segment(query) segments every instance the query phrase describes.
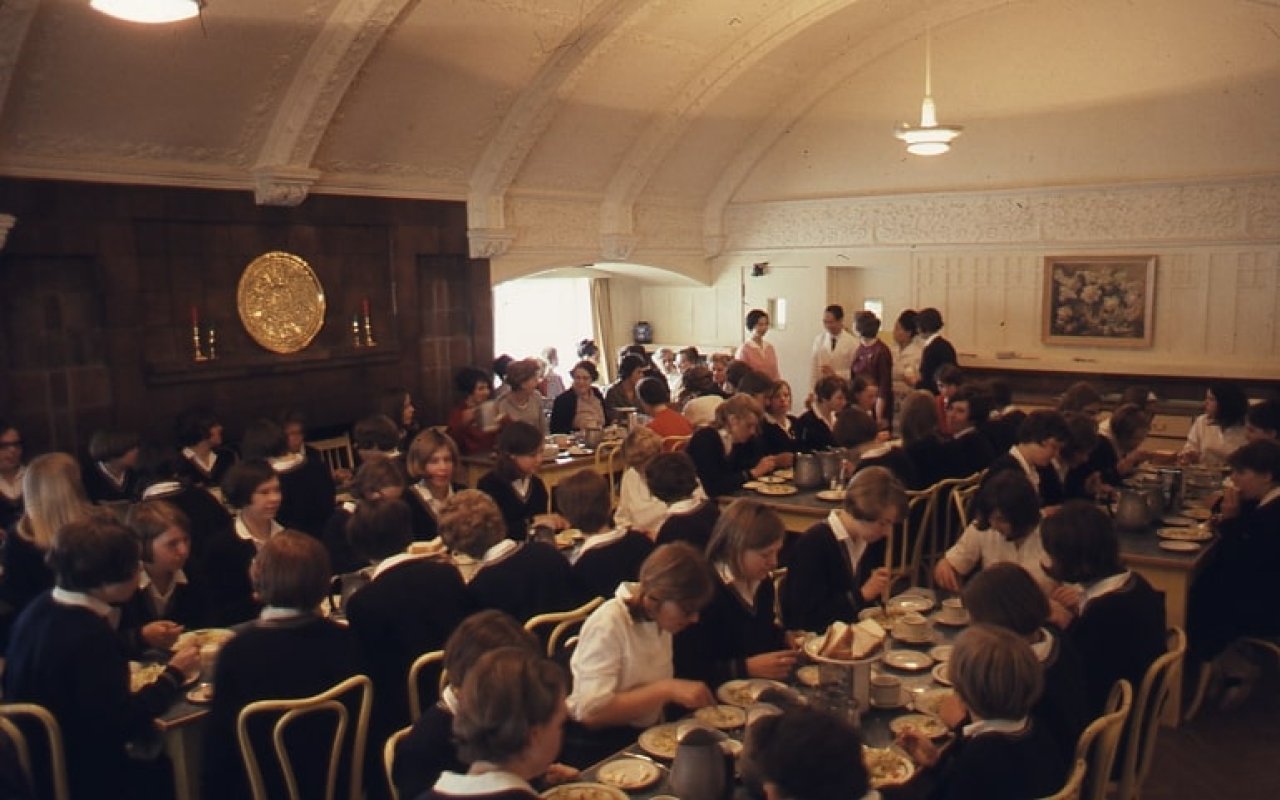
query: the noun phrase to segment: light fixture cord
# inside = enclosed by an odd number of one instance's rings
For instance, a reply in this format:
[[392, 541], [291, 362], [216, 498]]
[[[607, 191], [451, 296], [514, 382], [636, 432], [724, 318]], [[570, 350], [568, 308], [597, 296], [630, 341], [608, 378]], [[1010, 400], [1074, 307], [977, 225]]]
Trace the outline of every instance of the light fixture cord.
[[925, 96], [931, 96], [931, 27], [926, 25], [925, 50]]

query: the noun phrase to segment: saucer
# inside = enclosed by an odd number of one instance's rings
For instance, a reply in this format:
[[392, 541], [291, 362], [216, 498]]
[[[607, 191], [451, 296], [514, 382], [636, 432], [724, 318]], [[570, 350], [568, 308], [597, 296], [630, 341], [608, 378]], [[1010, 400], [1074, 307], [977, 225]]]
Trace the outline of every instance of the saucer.
[[935, 623], [953, 627], [961, 627], [969, 625], [971, 621], [970, 617], [967, 611], [965, 611], [957, 617], [953, 618], [949, 618], [940, 613], [934, 615], [932, 619]]
[[905, 643], [916, 644], [932, 643], [935, 639], [934, 631], [927, 627], [916, 633], [909, 633], [902, 629], [902, 625], [897, 625], [892, 629], [891, 634], [894, 639]]
[[186, 699], [193, 704], [208, 704], [212, 702], [213, 698], [213, 685], [206, 683], [197, 685], [186, 693]]
[[843, 500], [845, 493], [844, 491], [837, 489], [826, 489], [817, 492], [815, 496], [819, 499], [832, 502], [837, 502]]
[[1201, 545], [1197, 542], [1178, 540], [1166, 540], [1159, 541], [1158, 546], [1166, 551], [1186, 553], [1194, 552], [1201, 549]]
[[935, 665], [931, 673], [935, 681], [945, 686], [952, 686], [953, 684], [949, 676], [946, 661]]
[[944, 644], [930, 648], [928, 653], [936, 662], [944, 662], [950, 659], [953, 649], [953, 645]]
[[926, 653], [914, 650], [892, 650], [885, 653], [882, 657], [882, 663], [894, 668], [906, 671], [917, 671], [929, 668], [934, 664], [934, 659]]

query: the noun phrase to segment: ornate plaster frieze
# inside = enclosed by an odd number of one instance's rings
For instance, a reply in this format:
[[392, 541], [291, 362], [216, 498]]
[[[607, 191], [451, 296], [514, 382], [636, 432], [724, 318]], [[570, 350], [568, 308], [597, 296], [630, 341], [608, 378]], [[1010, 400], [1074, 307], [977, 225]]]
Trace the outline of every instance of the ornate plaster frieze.
[[253, 170], [255, 193], [255, 201], [258, 205], [291, 207], [299, 205], [305, 200], [311, 187], [321, 175], [318, 171], [302, 168], [274, 167], [264, 167]]
[[745, 250], [787, 247], [873, 246], [906, 246], [923, 244], [1038, 245], [1061, 243], [1100, 244], [1273, 241], [1280, 235], [1280, 224], [1271, 222], [1280, 211], [1280, 175], [1246, 181], [1228, 180], [1177, 185], [1152, 185], [942, 194], [881, 198], [856, 198], [751, 204], [730, 208], [725, 218], [729, 250]]
[[[710, 245], [725, 241], [726, 209], [755, 166], [783, 135], [820, 100], [862, 69], [921, 34], [927, 23], [937, 28], [995, 7], [1024, 0], [953, 0], [931, 6], [875, 32], [873, 37], [859, 39], [851, 37], [845, 52], [832, 58], [828, 66], [816, 75], [806, 75], [799, 79], [794, 89], [757, 127], [740, 148], [709, 194], [704, 213], [704, 242]], [[716, 256], [720, 251], [708, 249], [708, 257]]]
[[[294, 74], [293, 80], [276, 113], [256, 161], [254, 175], [310, 170], [311, 161], [343, 97], [367, 59], [411, 0], [343, 0], [334, 9]], [[289, 205], [299, 203], [307, 190], [295, 202], [300, 183], [287, 181], [285, 186], [267, 184], [271, 197], [281, 196]], [[263, 182], [258, 180], [258, 203], [264, 202]]]
[[7, 237], [10, 231], [15, 225], [17, 220], [15, 216], [8, 214], [0, 214], [0, 249], [2, 251], [7, 241]]
[[2, 116], [9, 90], [27, 35], [40, 0], [9, 0], [0, 4], [0, 114]]
[[629, 234], [633, 228], [634, 202], [693, 120], [744, 74], [793, 37], [850, 5], [855, 0], [794, 0], [777, 8], [693, 73], [667, 105], [653, 114], [650, 123], [630, 149], [614, 173], [606, 190], [601, 216], [601, 235]]
[[471, 228], [498, 229], [506, 226], [504, 198], [519, 169], [553, 118], [560, 99], [577, 81], [588, 67], [627, 26], [629, 20], [648, 6], [651, 0], [603, 0], [566, 37], [515, 101], [487, 145], [472, 174], [468, 203], [468, 218]]
[[515, 232], [505, 229], [481, 229], [469, 228], [468, 232], [470, 256], [474, 258], [484, 258], [491, 259], [500, 257], [506, 254], [515, 238]]

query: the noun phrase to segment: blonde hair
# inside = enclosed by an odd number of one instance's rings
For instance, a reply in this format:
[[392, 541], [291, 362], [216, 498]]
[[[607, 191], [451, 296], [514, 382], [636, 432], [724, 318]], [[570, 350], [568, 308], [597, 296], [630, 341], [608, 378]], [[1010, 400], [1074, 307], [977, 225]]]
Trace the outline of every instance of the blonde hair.
[[715, 427], [723, 428], [727, 426], [730, 417], [740, 418], [750, 415], [754, 416], [757, 422], [764, 418], [764, 409], [755, 398], [745, 394], [735, 394], [716, 407], [715, 414]]
[[847, 488], [844, 499], [844, 509], [856, 519], [868, 522], [877, 521], [889, 507], [898, 508], [900, 516], [906, 513], [906, 495], [904, 487], [891, 471], [883, 467], [871, 466], [857, 472]]
[[453, 460], [455, 478], [460, 466], [460, 452], [454, 440], [445, 433], [428, 427], [416, 435], [409, 446], [405, 461], [408, 475], [415, 480], [425, 477], [427, 465], [431, 458], [438, 450], [447, 449]]
[[659, 604], [667, 602], [675, 603], [688, 613], [702, 610], [711, 600], [714, 593], [712, 574], [706, 559], [697, 549], [685, 542], [675, 542], [659, 546], [643, 561], [638, 574], [639, 585], [635, 606], [639, 606], [647, 599]]
[[786, 532], [785, 525], [777, 513], [762, 503], [748, 499], [737, 499], [720, 516], [714, 528], [707, 546], [707, 559], [714, 564], [725, 564], [733, 575], [738, 576], [742, 570], [742, 558], [747, 551], [764, 549], [784, 539]]
[[662, 440], [661, 436], [648, 427], [639, 427], [629, 433], [623, 443], [623, 454], [627, 466], [642, 472], [644, 466], [661, 452], [662, 446]]
[[17, 526], [17, 533], [42, 551], [49, 549], [57, 532], [68, 523], [85, 519], [92, 509], [83, 485], [79, 465], [71, 455], [59, 451], [38, 456], [29, 463], [23, 478], [24, 513]]

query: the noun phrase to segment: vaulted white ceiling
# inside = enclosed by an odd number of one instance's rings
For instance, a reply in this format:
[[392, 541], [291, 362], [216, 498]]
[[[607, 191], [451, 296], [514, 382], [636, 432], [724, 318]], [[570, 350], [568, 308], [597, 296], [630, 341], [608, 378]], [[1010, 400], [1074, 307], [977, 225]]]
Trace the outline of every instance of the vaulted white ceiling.
[[[263, 203], [294, 204], [317, 192], [467, 200], [474, 253], [499, 257], [513, 247], [567, 253], [559, 263], [626, 259], [636, 249], [714, 253], [722, 211], [733, 202], [1280, 174], [1280, 0], [267, 0], [209, 0], [202, 20], [156, 27], [123, 23], [93, 12], [85, 0], [5, 0], [0, 5], [0, 174], [245, 189]], [[953, 153], [937, 159], [908, 158], [890, 134], [893, 123], [919, 116], [925, 25], [933, 27], [934, 91], [941, 120], [967, 126]]]

